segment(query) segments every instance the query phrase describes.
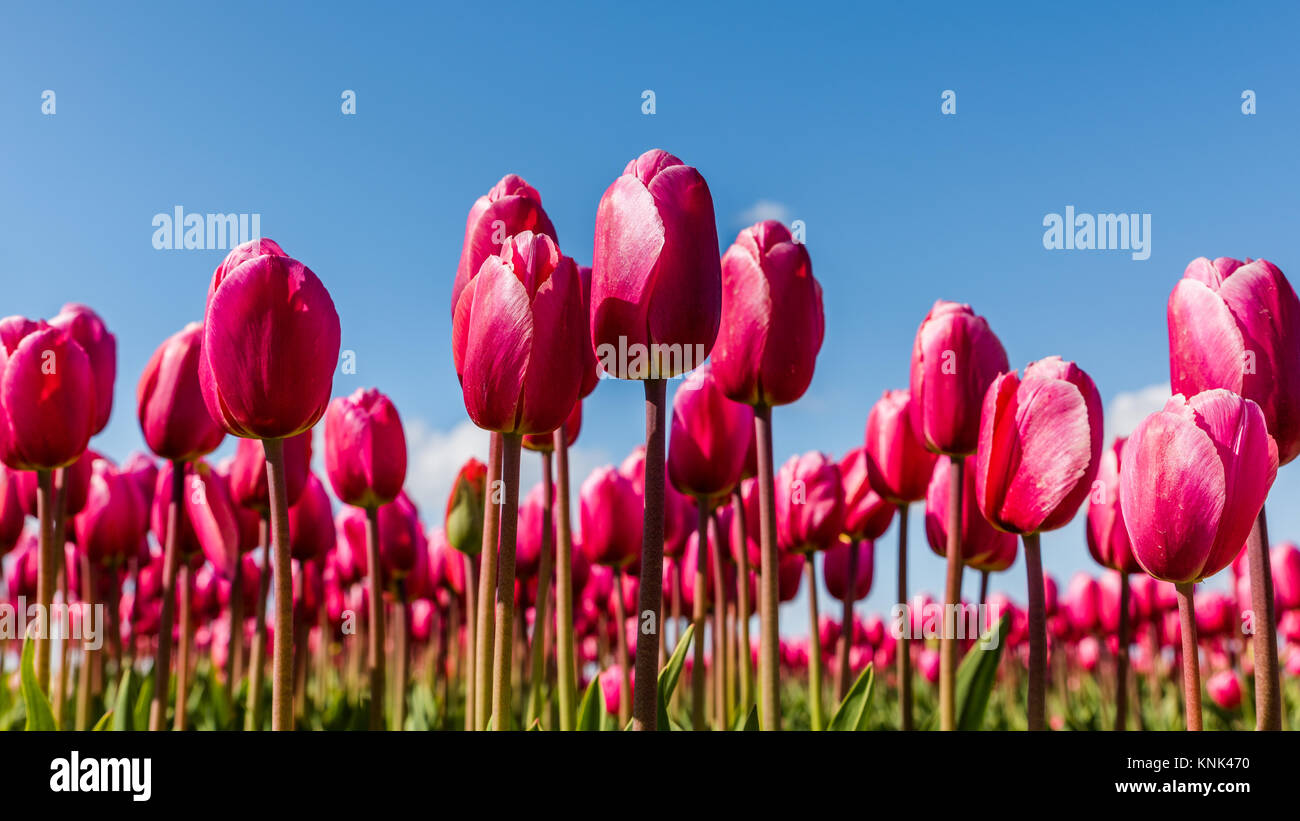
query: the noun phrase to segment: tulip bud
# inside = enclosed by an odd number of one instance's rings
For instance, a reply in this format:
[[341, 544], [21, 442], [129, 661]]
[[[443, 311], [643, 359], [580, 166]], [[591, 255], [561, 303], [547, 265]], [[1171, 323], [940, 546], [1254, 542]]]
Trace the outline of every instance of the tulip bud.
[[[859, 601], [867, 596], [872, 586], [874, 569], [874, 543], [869, 540], [846, 542], [842, 540], [827, 551], [823, 562], [824, 583], [829, 593], [843, 603], [851, 590], [853, 601]], [[849, 577], [850, 551], [857, 550], [857, 555], [854, 562], [854, 575], [851, 581]]]
[[147, 364], [137, 387], [138, 418], [146, 442], [151, 450], [161, 458], [174, 461], [192, 461], [203, 457], [218, 447], [226, 433], [207, 411], [199, 382], [199, 366], [203, 328], [197, 323], [192, 323], [166, 340], [157, 348]]
[[304, 562], [324, 557], [335, 546], [336, 536], [330, 499], [323, 485], [314, 474], [308, 473], [305, 487], [296, 503], [289, 508], [288, 517], [291, 558]]
[[673, 403], [671, 432], [667, 460], [667, 470], [670, 481], [681, 493], [712, 500], [730, 493], [740, 480], [754, 423], [754, 413], [752, 408], [729, 399], [724, 395], [710, 365], [706, 363], [688, 375], [678, 389]]
[[74, 519], [74, 528], [78, 547], [97, 565], [115, 565], [135, 555], [148, 529], [148, 513], [134, 479], [120, 472], [106, 458], [94, 461], [86, 506]]
[[610, 466], [595, 469], [580, 488], [580, 517], [582, 537], [582, 549], [589, 562], [614, 567], [625, 567], [639, 558], [641, 547], [642, 501], [631, 480]]
[[97, 407], [95, 396], [95, 383], [89, 357], [72, 336], [62, 329], [16, 316], [0, 319], [0, 462], [16, 470], [51, 470], [71, 464], [82, 454], [95, 430]]
[[407, 463], [407, 446], [401, 421], [396, 409], [388, 398], [377, 390], [358, 390], [348, 397], [335, 399], [330, 405], [325, 417], [325, 460], [327, 474], [336, 496], [346, 504], [367, 508], [375, 508], [393, 501], [401, 491], [406, 477]]
[[842, 531], [845, 512], [843, 483], [838, 465], [822, 452], [812, 452], [799, 456], [793, 457], [782, 466], [775, 476], [775, 502], [778, 534], [780, 543], [786, 550], [797, 553], [826, 549], [835, 543]]
[[924, 500], [937, 455], [927, 448], [912, 425], [910, 393], [905, 390], [889, 390], [874, 404], [868, 416], [865, 435], [865, 450], [869, 480], [873, 489], [885, 499], [896, 505]]
[[851, 540], [873, 540], [882, 536], [892, 522], [896, 507], [878, 495], [869, 482], [869, 469], [865, 448], [855, 448], [847, 453], [839, 465], [845, 493], [845, 515], [843, 527], [844, 533]]
[[482, 548], [482, 532], [486, 499], [486, 466], [472, 456], [461, 468], [453, 482], [446, 509], [445, 522], [445, 532], [448, 541], [453, 548], [467, 555], [478, 555]]

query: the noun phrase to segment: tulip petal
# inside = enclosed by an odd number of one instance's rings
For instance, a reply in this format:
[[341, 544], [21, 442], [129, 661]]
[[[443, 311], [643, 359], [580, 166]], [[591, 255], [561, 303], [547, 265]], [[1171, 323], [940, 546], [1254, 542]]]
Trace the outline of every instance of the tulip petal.
[[455, 334], [463, 351], [462, 390], [467, 411], [476, 425], [487, 430], [507, 432], [516, 430], [522, 390], [533, 343], [534, 329], [528, 296], [523, 285], [511, 269], [497, 257], [489, 257], [462, 297], [463, 309], [469, 313], [463, 320], [460, 316], [462, 306], [458, 304], [458, 320]]

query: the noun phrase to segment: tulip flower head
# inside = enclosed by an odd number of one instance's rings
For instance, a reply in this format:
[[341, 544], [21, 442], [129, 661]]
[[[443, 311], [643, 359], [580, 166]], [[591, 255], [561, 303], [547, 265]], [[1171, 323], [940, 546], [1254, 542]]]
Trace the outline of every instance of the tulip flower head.
[[472, 457], [461, 467], [454, 480], [447, 503], [444, 528], [447, 540], [452, 547], [466, 555], [476, 555], [482, 550], [482, 533], [486, 495], [486, 465]]
[[691, 373], [680, 385], [673, 404], [671, 433], [667, 463], [668, 476], [674, 486], [683, 493], [710, 500], [728, 494], [740, 481], [754, 424], [753, 408], [727, 399], [714, 376], [711, 365], [705, 364]]
[[325, 457], [327, 475], [337, 497], [346, 504], [367, 508], [375, 508], [393, 501], [401, 491], [406, 478], [407, 460], [406, 442], [400, 416], [391, 401], [376, 389], [363, 390], [359, 388], [351, 396], [334, 399], [325, 415]]
[[502, 254], [508, 238], [526, 232], [546, 235], [558, 243], [556, 231], [542, 206], [540, 194], [522, 178], [514, 174], [507, 174], [486, 194], [478, 198], [471, 208], [467, 218], [462, 251], [453, 287], [451, 305], [453, 318], [459, 297], [469, 283], [479, 272], [484, 262], [489, 256]]
[[97, 422], [96, 388], [90, 358], [69, 332], [43, 322], [12, 316], [0, 320], [0, 462], [15, 470], [51, 470], [74, 463], [85, 450]]
[[842, 531], [845, 513], [844, 490], [839, 466], [824, 453], [811, 452], [787, 461], [775, 475], [775, 491], [777, 527], [781, 545], [790, 552], [801, 553], [828, 548], [837, 542]]

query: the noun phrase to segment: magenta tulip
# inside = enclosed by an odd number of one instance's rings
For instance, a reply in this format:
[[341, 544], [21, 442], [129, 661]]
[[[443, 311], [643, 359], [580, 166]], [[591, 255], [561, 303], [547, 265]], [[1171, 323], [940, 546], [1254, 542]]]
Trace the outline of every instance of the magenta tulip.
[[[1017, 539], [1015, 535], [1001, 531], [992, 526], [980, 511], [975, 498], [975, 475], [970, 471], [963, 471], [962, 515], [960, 528], [962, 561], [972, 568], [991, 572], [1004, 570], [1013, 563], [1017, 554]], [[950, 495], [951, 456], [938, 456], [925, 499], [925, 528], [928, 541], [933, 551], [940, 556], [947, 556]]]
[[750, 406], [734, 402], [724, 395], [710, 365], [706, 363], [686, 377], [675, 394], [667, 463], [668, 477], [680, 492], [704, 499], [714, 499], [728, 494], [739, 482], [747, 453], [754, 415]]
[[887, 501], [876, 492], [869, 481], [868, 459], [864, 448], [859, 447], [849, 451], [839, 464], [845, 495], [845, 514], [843, 524], [843, 534], [852, 540], [866, 540], [873, 541], [883, 535], [893, 520], [896, 505]]
[[776, 513], [780, 540], [783, 547], [790, 552], [803, 553], [827, 549], [835, 543], [842, 531], [845, 513], [844, 490], [839, 466], [824, 453], [811, 452], [801, 456], [793, 457], [784, 464], [776, 475]]
[[[874, 564], [874, 545], [872, 541], [864, 540], [851, 543], [842, 541], [827, 550], [823, 563], [824, 581], [827, 591], [839, 601], [857, 601], [866, 597], [872, 587]], [[856, 556], [851, 557], [851, 551], [856, 551]]]
[[1273, 574], [1276, 605], [1278, 612], [1284, 612], [1300, 609], [1300, 548], [1288, 541], [1273, 547], [1271, 554], [1271, 565]]
[[216, 448], [226, 433], [208, 412], [199, 383], [199, 367], [203, 329], [198, 323], [191, 323], [163, 342], [155, 351], [145, 368], [137, 387], [138, 418], [147, 444], [156, 455], [169, 460], [190, 461], [201, 458]]
[[292, 558], [299, 561], [306, 561], [323, 558], [336, 544], [336, 536], [330, 499], [323, 485], [315, 475], [309, 472], [299, 500], [289, 508], [289, 524], [290, 546]]
[[[250, 439], [239, 439], [235, 455], [229, 469], [229, 482], [232, 498], [241, 507], [255, 511], [264, 517], [269, 514], [270, 504], [265, 449], [260, 441]], [[312, 459], [312, 430], [284, 440], [285, 484], [287, 500], [290, 507], [298, 503], [307, 485]]]
[[135, 481], [130, 475], [122, 473], [109, 461], [103, 458], [95, 460], [86, 505], [73, 522], [78, 547], [97, 565], [113, 566], [135, 556], [148, 529], [149, 515], [142, 496]]
[[872, 487], [880, 496], [895, 504], [905, 504], [925, 499], [937, 455], [929, 450], [913, 426], [911, 408], [913, 403], [907, 390], [889, 390], [874, 404], [868, 417], [865, 435], [865, 449], [869, 479]]
[[325, 418], [325, 459], [327, 475], [337, 497], [346, 504], [372, 509], [393, 501], [402, 490], [407, 470], [407, 447], [401, 420], [392, 402], [376, 389], [358, 389], [351, 396], [336, 398], [330, 405]]
[[546, 235], [558, 243], [558, 238], [553, 225], [542, 207], [540, 194], [519, 176], [507, 173], [486, 195], [479, 197], [471, 208], [467, 218], [461, 256], [453, 286], [451, 305], [453, 318], [460, 295], [480, 270], [488, 256], [501, 255], [509, 237], [527, 232]]
[[18, 490], [18, 473], [0, 464], [0, 557], [13, 549], [22, 533], [25, 520], [25, 516]]
[[61, 328], [84, 349], [89, 359], [95, 386], [96, 418], [94, 432], [98, 433], [104, 429], [111, 415], [117, 361], [116, 350], [116, 338], [108, 329], [102, 318], [87, 306], [74, 303], [65, 304], [60, 313], [48, 321], [51, 326]]
[[582, 535], [581, 549], [588, 561], [594, 564], [615, 567], [625, 567], [634, 562], [641, 551], [642, 537], [640, 525], [642, 502], [631, 480], [610, 465], [595, 470], [582, 485], [580, 491], [580, 524]]
[[13, 316], [0, 320], [0, 462], [16, 470], [51, 470], [71, 464], [82, 454], [95, 430], [97, 410], [95, 380], [88, 355], [67, 331], [43, 322]]

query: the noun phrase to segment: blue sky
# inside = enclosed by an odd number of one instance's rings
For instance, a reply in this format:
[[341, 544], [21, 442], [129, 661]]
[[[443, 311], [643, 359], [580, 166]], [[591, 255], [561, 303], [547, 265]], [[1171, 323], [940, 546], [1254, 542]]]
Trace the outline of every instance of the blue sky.
[[[1176, 15], [1117, 2], [1062, 7], [1011, 3], [1001, 14], [971, 5], [748, 4], [731, 10], [697, 2], [550, 8], [504, 2], [418, 12], [322, 2], [227, 4], [8, 4], [0, 51], [0, 314], [53, 315], [65, 301], [85, 301], [103, 314], [119, 338], [119, 372], [114, 419], [95, 445], [118, 459], [142, 445], [135, 419], [134, 384], [159, 341], [201, 315], [208, 280], [223, 251], [155, 251], [152, 218], [170, 211], [259, 213], [263, 231], [320, 274], [340, 308], [344, 348], [357, 351], [357, 373], [336, 378], [336, 394], [375, 384], [392, 396], [411, 430], [412, 489], [432, 514], [458, 461], [482, 441], [468, 426], [450, 358], [449, 296], [469, 205], [507, 171], [519, 173], [539, 189], [566, 253], [587, 262], [599, 196], [632, 157], [655, 146], [699, 168], [711, 186], [723, 246], [757, 214], [804, 220], [813, 264], [826, 296], [826, 338], [813, 385], [802, 402], [775, 412], [777, 460], [814, 448], [841, 454], [860, 443], [866, 414], [883, 389], [904, 386], [915, 327], [937, 297], [970, 303], [990, 320], [1016, 367], [1051, 353], [1075, 360], [1093, 376], [1117, 426], [1151, 404], [1151, 387], [1168, 381], [1164, 300], [1188, 261], [1199, 255], [1264, 256], [1294, 275], [1300, 270], [1295, 135], [1300, 129], [1294, 8], [1183, 3]], [[1136, 262], [1127, 251], [1044, 250], [1043, 218], [1072, 205], [1079, 211], [1151, 214], [1151, 258]], [[582, 468], [620, 459], [641, 437], [639, 386], [605, 381], [588, 402], [577, 461]], [[1043, 538], [1046, 568], [1064, 583], [1075, 570], [1093, 570], [1078, 523]], [[1274, 539], [1297, 535], [1300, 517], [1285, 503], [1300, 487], [1290, 467], [1279, 474], [1270, 515]], [[921, 511], [913, 510], [912, 579], [926, 590], [942, 589], [942, 562], [919, 540]], [[869, 609], [888, 607], [895, 565], [893, 530], [880, 543]], [[1023, 563], [993, 582], [1023, 602]], [[956, 91], [957, 114], [941, 115], [941, 93]], [[354, 117], [339, 110], [345, 88], [358, 96]], [[1244, 89], [1256, 93], [1257, 115], [1241, 113]], [[40, 112], [45, 89], [56, 93], [55, 115]], [[645, 89], [656, 93], [655, 115], [640, 112]], [[806, 617], [798, 605], [785, 616], [794, 627]]]

